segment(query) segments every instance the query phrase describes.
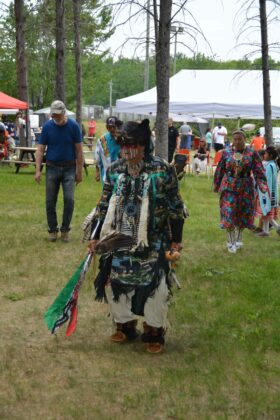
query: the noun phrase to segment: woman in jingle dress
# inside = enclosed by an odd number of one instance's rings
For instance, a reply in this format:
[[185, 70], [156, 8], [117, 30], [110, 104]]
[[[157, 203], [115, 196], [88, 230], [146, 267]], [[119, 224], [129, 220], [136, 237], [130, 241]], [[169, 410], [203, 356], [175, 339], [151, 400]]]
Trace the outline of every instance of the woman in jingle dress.
[[214, 181], [214, 191], [220, 193], [220, 205], [221, 227], [227, 230], [228, 236], [227, 248], [229, 252], [236, 253], [236, 250], [243, 246], [242, 237], [242, 232], [244, 228], [253, 228], [254, 216], [254, 179], [261, 192], [266, 192], [268, 188], [264, 169], [258, 153], [253, 151], [245, 142], [245, 134], [242, 130], [233, 131], [233, 144], [232, 149], [226, 150], [223, 153], [220, 161], [215, 172]]

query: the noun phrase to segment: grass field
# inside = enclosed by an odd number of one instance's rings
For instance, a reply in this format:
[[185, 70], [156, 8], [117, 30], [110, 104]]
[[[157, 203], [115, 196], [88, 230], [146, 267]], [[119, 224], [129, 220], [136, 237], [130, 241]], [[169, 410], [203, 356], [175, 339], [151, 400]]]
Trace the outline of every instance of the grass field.
[[235, 255], [227, 254], [225, 233], [219, 229], [218, 196], [211, 191], [212, 178], [187, 176], [181, 183], [181, 191], [190, 211], [190, 218], [186, 221], [184, 231], [184, 248], [177, 274], [183, 286], [182, 290], [175, 290], [169, 312], [169, 326], [165, 352], [160, 355], [147, 355], [140, 341], [122, 345], [111, 344], [108, 340], [111, 326], [106, 305], [95, 302], [92, 287], [93, 269], [89, 274], [80, 294], [78, 331], [69, 339], [65, 339], [64, 328], [53, 337], [44, 325], [43, 314], [76, 268], [87, 250], [81, 242], [81, 222], [94, 206], [101, 187], [94, 182], [93, 169], [76, 190], [76, 202], [70, 243], [48, 243], [44, 205], [44, 179], [40, 186], [34, 182], [34, 167], [24, 168], [16, 175], [13, 167], [0, 167], [1, 227], [1, 247], [0, 348], [1, 368], [0, 419], [240, 419], [280, 419], [280, 239], [274, 231], [269, 238], [258, 238], [248, 231], [244, 236], [245, 247]]

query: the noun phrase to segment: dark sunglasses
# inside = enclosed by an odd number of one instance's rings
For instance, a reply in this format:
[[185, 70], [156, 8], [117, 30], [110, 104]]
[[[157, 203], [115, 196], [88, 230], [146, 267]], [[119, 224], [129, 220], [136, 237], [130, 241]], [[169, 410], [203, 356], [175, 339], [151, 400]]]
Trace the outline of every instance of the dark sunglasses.
[[143, 141], [138, 141], [134, 138], [133, 137], [129, 137], [119, 136], [116, 141], [117, 144], [121, 146], [135, 146], [135, 147], [139, 145], [143, 145], [146, 143]]

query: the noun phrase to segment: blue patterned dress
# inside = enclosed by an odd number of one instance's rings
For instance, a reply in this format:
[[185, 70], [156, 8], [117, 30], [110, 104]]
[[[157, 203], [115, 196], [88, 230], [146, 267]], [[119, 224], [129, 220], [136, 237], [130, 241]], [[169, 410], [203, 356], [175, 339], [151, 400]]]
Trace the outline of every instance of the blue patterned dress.
[[254, 204], [255, 200], [254, 187], [254, 179], [261, 191], [266, 192], [268, 188], [264, 169], [258, 153], [253, 151], [249, 146], [245, 148], [242, 154], [234, 152], [233, 150], [225, 150], [215, 172], [214, 181], [214, 191], [220, 192], [220, 204], [221, 228], [231, 229], [235, 226], [241, 228], [252, 228], [254, 220]]

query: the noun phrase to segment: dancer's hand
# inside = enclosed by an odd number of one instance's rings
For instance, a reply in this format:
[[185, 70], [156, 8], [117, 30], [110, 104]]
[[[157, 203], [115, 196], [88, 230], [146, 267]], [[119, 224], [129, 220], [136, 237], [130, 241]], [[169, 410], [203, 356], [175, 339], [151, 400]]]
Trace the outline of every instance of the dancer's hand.
[[95, 239], [94, 240], [90, 240], [88, 244], [88, 247], [89, 251], [94, 253], [99, 242], [99, 240]]
[[173, 242], [171, 244], [170, 250], [165, 253], [165, 256], [168, 261], [174, 262], [178, 260], [179, 260], [180, 256], [180, 251], [182, 248], [182, 247], [181, 243], [177, 243]]
[[181, 243], [173, 242], [172, 242], [170, 247], [171, 251], [176, 251], [178, 252], [182, 250], [182, 245]]

